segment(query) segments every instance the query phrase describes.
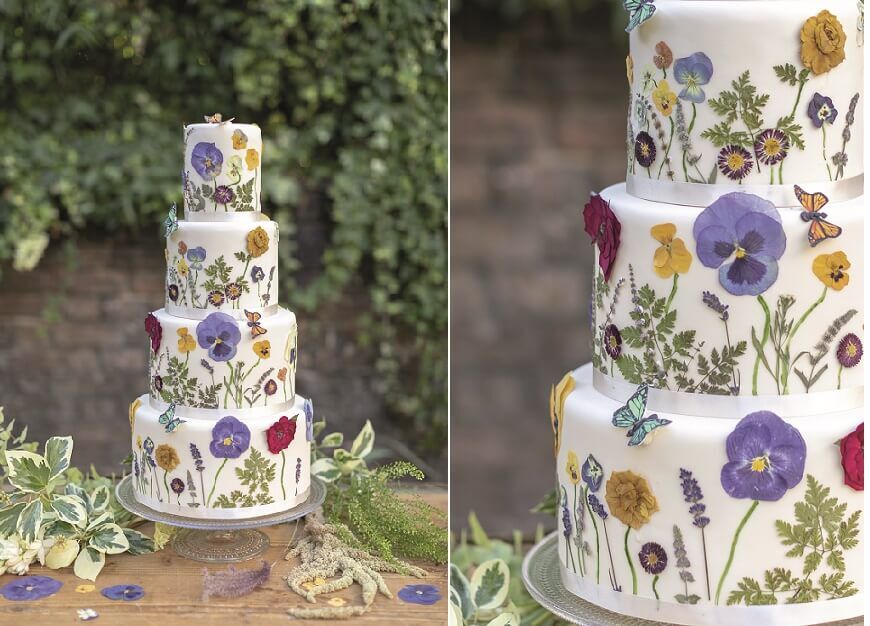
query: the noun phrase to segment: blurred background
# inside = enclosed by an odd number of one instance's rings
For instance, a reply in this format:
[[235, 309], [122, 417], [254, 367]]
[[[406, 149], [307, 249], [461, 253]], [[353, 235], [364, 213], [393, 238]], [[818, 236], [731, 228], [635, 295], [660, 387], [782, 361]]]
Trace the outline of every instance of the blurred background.
[[621, 3], [598, 0], [464, 0], [452, 3], [451, 54], [451, 528], [464, 528], [469, 511], [474, 510], [489, 533], [505, 537], [516, 527], [530, 534], [539, 521], [552, 528], [555, 520], [528, 512], [553, 486], [555, 472], [548, 407], [549, 389], [567, 371], [590, 359], [587, 305], [591, 288], [592, 248], [583, 230], [582, 209], [590, 193], [625, 178], [625, 123], [628, 98], [624, 61], [628, 46]]
[[289, 0], [149, 2], [138, 0], [10, 0], [0, 3], [0, 385], [0, 402], [7, 416], [29, 426], [32, 440], [63, 433], [75, 435], [74, 463], [110, 472], [129, 451], [128, 404], [147, 389], [147, 342], [143, 317], [164, 303], [162, 218], [181, 195], [182, 127], [215, 112], [263, 127], [263, 206], [281, 227], [281, 303], [298, 313], [300, 334], [299, 389], [333, 428], [352, 435], [371, 418], [381, 444], [420, 463], [437, 480], [446, 480], [447, 262], [447, 69], [445, 0], [323, 0], [307, 2]]

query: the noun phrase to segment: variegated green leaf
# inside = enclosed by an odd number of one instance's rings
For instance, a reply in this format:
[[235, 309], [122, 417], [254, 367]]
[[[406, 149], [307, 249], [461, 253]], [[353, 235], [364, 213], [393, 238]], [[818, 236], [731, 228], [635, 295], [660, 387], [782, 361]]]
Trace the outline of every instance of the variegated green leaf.
[[69, 466], [73, 448], [73, 438], [69, 436], [64, 437], [52, 437], [48, 439], [45, 445], [45, 460], [50, 470], [50, 479], [53, 479], [61, 475]]
[[46, 525], [44, 529], [44, 537], [74, 537], [78, 535], [80, 531], [72, 525], [66, 522], [56, 520]]
[[123, 531], [129, 543], [128, 553], [132, 555], [138, 555], [150, 553], [156, 551], [156, 546], [154, 541], [150, 538], [136, 530], [124, 527]]
[[364, 461], [360, 458], [354, 456], [345, 450], [341, 449], [338, 449], [334, 451], [333, 459], [343, 475], [349, 475], [357, 470], [365, 467]]
[[500, 559], [491, 559], [483, 563], [475, 569], [470, 582], [470, 586], [472, 597], [478, 610], [490, 610], [498, 608], [505, 602], [509, 589], [510, 572], [506, 563]]
[[375, 435], [373, 427], [368, 419], [360, 432], [355, 439], [350, 450], [350, 454], [363, 460], [371, 451], [373, 446]]
[[7, 475], [9, 482], [15, 487], [27, 493], [39, 492], [46, 488], [50, 480], [50, 469], [44, 458], [36, 453], [20, 450], [7, 451], [6, 456], [8, 462]]
[[449, 576], [451, 592], [451, 596], [455, 596], [460, 606], [462, 615], [465, 620], [469, 620], [475, 611], [475, 607], [471, 591], [469, 582], [456, 565], [451, 563]]
[[88, 500], [89, 507], [88, 510], [91, 514], [104, 512], [110, 501], [110, 493], [108, 488], [104, 485], [100, 485], [93, 490], [90, 494]]
[[114, 523], [114, 517], [111, 511], [107, 511], [94, 518], [90, 519], [86, 529], [89, 533], [93, 531], [98, 527], [103, 525], [107, 523]]
[[80, 578], [94, 581], [102, 569], [105, 563], [105, 554], [90, 547], [86, 547], [79, 552], [75, 561], [74, 568], [75, 575]]
[[0, 510], [0, 538], [5, 538], [16, 533], [18, 522], [20, 512], [24, 509], [25, 503], [21, 502], [7, 507]]
[[78, 527], [84, 527], [87, 523], [88, 516], [85, 503], [76, 496], [68, 495], [53, 495], [51, 502], [51, 508], [57, 516], [59, 520], [70, 523]]
[[486, 624], [486, 626], [520, 626], [520, 617], [514, 613], [503, 613], [498, 616]]
[[322, 458], [314, 462], [311, 466], [311, 474], [328, 483], [333, 482], [341, 476], [341, 471], [332, 459]]
[[95, 550], [109, 554], [117, 554], [122, 553], [128, 550], [130, 546], [129, 542], [123, 530], [117, 525], [112, 523], [108, 523], [95, 528], [89, 539], [88, 545]]
[[27, 541], [31, 541], [35, 539], [42, 523], [43, 511], [43, 506], [41, 501], [37, 499], [27, 504], [21, 511], [18, 518], [17, 528], [17, 532], [21, 537]]
[[324, 436], [321, 442], [321, 447], [338, 447], [342, 445], [344, 440], [343, 434], [339, 432], [334, 432]]

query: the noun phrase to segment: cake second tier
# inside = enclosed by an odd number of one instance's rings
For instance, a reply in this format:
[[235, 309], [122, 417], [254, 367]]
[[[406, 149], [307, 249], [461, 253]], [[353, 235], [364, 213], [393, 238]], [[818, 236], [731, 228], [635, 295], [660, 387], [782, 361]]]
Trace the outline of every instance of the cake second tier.
[[[666, 391], [743, 396], [801, 394], [814, 400], [793, 399], [794, 410], [812, 412], [827, 401], [825, 392], [837, 396], [838, 406], [856, 406], [862, 399], [863, 271], [863, 198], [824, 205], [820, 214], [792, 208], [776, 209], [770, 201], [749, 193], [724, 194], [707, 207], [689, 207], [640, 199], [628, 194], [621, 183], [592, 198], [584, 212], [586, 230], [597, 242], [592, 312], [594, 364], [601, 377], [635, 385], [645, 382]], [[818, 233], [834, 234], [840, 228], [839, 236], [825, 238]]]
[[222, 312], [212, 312], [201, 321], [173, 316], [163, 309], [148, 315], [145, 324], [151, 346], [149, 363], [150, 395], [159, 402], [193, 409], [214, 410], [237, 409], [237, 416], [251, 416], [288, 407], [294, 402], [297, 359], [297, 328], [295, 314], [279, 307], [275, 314], [261, 317], [258, 322], [240, 321]]

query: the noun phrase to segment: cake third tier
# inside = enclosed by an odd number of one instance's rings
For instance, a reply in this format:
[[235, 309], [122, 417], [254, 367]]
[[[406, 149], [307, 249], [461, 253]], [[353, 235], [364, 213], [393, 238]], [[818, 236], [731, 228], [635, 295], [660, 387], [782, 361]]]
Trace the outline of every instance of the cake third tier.
[[[737, 396], [803, 394], [793, 400], [807, 412], [820, 412], [829, 395], [838, 395], [838, 406], [859, 406], [862, 400], [863, 256], [863, 199], [824, 205], [825, 218], [794, 208], [777, 209], [770, 201], [749, 193], [726, 193], [706, 207], [695, 208], [645, 200], [629, 195], [622, 183], [595, 195], [584, 211], [586, 231], [597, 241], [592, 320], [597, 388], [623, 398], [630, 386], [646, 383], [659, 390]], [[833, 237], [815, 237], [821, 223]], [[806, 203], [822, 203], [822, 197], [809, 193]]]

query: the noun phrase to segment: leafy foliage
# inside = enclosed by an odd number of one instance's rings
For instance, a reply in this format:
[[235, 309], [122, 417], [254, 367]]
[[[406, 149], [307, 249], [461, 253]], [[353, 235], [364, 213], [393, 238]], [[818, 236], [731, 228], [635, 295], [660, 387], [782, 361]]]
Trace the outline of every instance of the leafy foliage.
[[[748, 149], [752, 149], [756, 136], [763, 126], [763, 110], [771, 97], [767, 94], [759, 94], [756, 87], [751, 83], [749, 70], [747, 70], [731, 83], [731, 89], [722, 91], [717, 98], [710, 98], [708, 102], [712, 110], [724, 120], [712, 128], [704, 131], [701, 136], [709, 140], [717, 147], [723, 147], [730, 144], [736, 144]], [[740, 130], [734, 130], [738, 122]]]
[[[0, 188], [0, 260], [22, 271], [36, 266], [51, 238], [69, 236], [92, 229], [143, 231], [156, 235], [167, 206], [180, 198], [181, 125], [218, 110], [226, 116], [259, 123], [266, 139], [263, 181], [263, 207], [281, 226], [282, 294], [293, 294], [292, 307], [310, 312], [341, 297], [353, 283], [367, 289], [368, 301], [359, 307], [358, 344], [372, 353], [388, 407], [428, 449], [442, 450], [446, 431], [447, 215], [447, 111], [446, 4], [443, 0], [374, 2], [370, 0], [326, 0], [318, 3], [275, 0], [252, 5], [224, 0], [205, 3], [143, 3], [54, 0], [11, 0], [0, 9], [0, 76], [7, 101], [0, 114]], [[324, 212], [327, 242], [316, 279], [301, 287], [293, 275], [299, 264], [293, 239], [297, 215]]]
[[828, 364], [819, 366], [824, 358], [829, 354], [832, 343], [850, 320], [857, 314], [857, 310], [851, 309], [837, 317], [828, 327], [822, 337], [811, 352], [805, 351], [795, 356], [794, 364], [802, 357], [806, 356], [809, 362], [810, 368], [807, 372], [794, 367], [794, 372], [799, 378], [807, 392], [818, 381], [828, 368]]

